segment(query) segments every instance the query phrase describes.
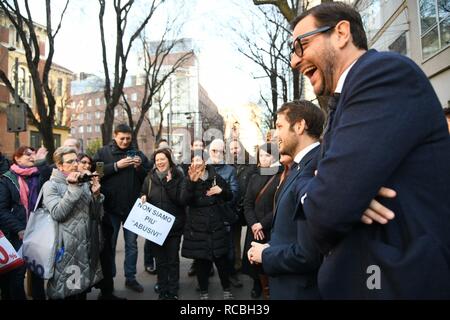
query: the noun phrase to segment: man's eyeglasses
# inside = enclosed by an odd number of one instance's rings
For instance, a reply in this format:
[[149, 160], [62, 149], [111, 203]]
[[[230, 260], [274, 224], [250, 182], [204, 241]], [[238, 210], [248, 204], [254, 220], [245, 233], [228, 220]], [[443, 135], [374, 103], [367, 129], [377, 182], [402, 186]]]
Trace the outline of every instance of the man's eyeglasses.
[[223, 153], [223, 150], [218, 150], [212, 149], [210, 150], [214, 153]]
[[334, 28], [334, 26], [324, 26], [309, 32], [302, 35], [299, 35], [294, 41], [291, 48], [291, 57], [294, 52], [297, 56], [301, 58], [303, 56], [304, 50], [302, 42], [303, 39], [310, 36], [317, 34], [326, 32]]
[[79, 162], [78, 159], [71, 159], [63, 162], [66, 163], [70, 165], [74, 163], [78, 163]]

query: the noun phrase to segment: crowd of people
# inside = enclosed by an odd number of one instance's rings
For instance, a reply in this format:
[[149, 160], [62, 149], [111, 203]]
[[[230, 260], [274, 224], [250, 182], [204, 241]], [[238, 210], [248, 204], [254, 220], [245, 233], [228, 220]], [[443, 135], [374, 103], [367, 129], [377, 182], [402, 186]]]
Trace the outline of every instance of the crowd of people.
[[[144, 249], [145, 271], [157, 274], [156, 290], [161, 300], [178, 300], [180, 272], [180, 255], [193, 261], [188, 275], [196, 275], [200, 300], [208, 300], [209, 278], [216, 268], [223, 291], [223, 299], [233, 299], [232, 287], [241, 288], [240, 272], [252, 277], [253, 285], [249, 297], [269, 299], [337, 299], [450, 298], [450, 198], [447, 191], [450, 178], [450, 113], [448, 108], [443, 111], [428, 79], [412, 61], [400, 55], [369, 50], [360, 15], [348, 5], [334, 2], [321, 4], [303, 13], [292, 22], [294, 40], [290, 65], [310, 79], [316, 95], [329, 97], [328, 116], [318, 107], [306, 100], [285, 102], [277, 112], [275, 139], [257, 147], [255, 160], [238, 140], [213, 139], [207, 147], [201, 138], [192, 142], [190, 158], [184, 163], [175, 163], [167, 141], [160, 141], [150, 160], [135, 146], [130, 126], [116, 125], [111, 143], [99, 149], [93, 157], [80, 152], [76, 139], [69, 139], [53, 153], [53, 165], [48, 165], [36, 150], [28, 146], [18, 148], [10, 161], [0, 155], [0, 229], [17, 251], [22, 244], [28, 219], [42, 189], [44, 206], [58, 226], [56, 242], [60, 255], [55, 262], [55, 271], [44, 288], [44, 280], [28, 270], [32, 299], [86, 299], [86, 294], [94, 287], [100, 289], [99, 299], [118, 300], [114, 292], [117, 238], [136, 200], [147, 202], [175, 216], [175, 221], [164, 243], [160, 245], [147, 240]], [[126, 288], [141, 293], [145, 289], [136, 279], [138, 248], [136, 234], [123, 228], [125, 248], [124, 270]], [[22, 266], [0, 275], [1, 298], [5, 300], [26, 300], [24, 284], [27, 266]], [[80, 286], [68, 286], [68, 266], [79, 266], [81, 274]], [[245, 244], [241, 245], [242, 227], [246, 227]]]
[[[260, 198], [245, 199], [247, 184], [252, 185], [251, 192], [259, 192], [270, 181], [272, 194], [278, 179], [271, 179], [279, 172], [278, 167], [263, 173], [278, 160], [278, 147], [274, 144], [265, 144], [258, 149], [258, 165], [251, 163], [250, 156], [239, 141], [232, 141], [227, 151], [224, 140], [214, 139], [207, 148], [203, 140], [197, 139], [192, 142], [190, 159], [185, 163], [175, 164], [171, 150], [164, 140], [159, 142], [150, 160], [133, 145], [129, 125], [116, 125], [112, 142], [98, 150], [93, 157], [80, 152], [78, 141], [70, 137], [53, 154], [53, 164], [47, 165], [45, 159], [38, 156], [35, 149], [24, 145], [14, 153], [12, 166], [4, 157], [5, 168], [0, 181], [0, 226], [16, 250], [20, 248], [29, 215], [36, 204], [38, 193], [42, 188], [43, 200], [41, 204], [58, 224], [56, 247], [64, 253], [55, 261], [55, 272], [44, 289], [44, 281], [32, 272], [28, 273], [32, 281], [31, 295], [32, 299], [68, 299], [83, 300], [93, 287], [101, 289], [98, 299], [124, 299], [114, 295], [115, 259], [117, 236], [137, 198], [149, 203], [175, 216], [175, 222], [162, 246], [147, 240], [144, 247], [145, 270], [158, 276], [155, 287], [160, 299], [178, 299], [180, 264], [180, 255], [193, 260], [189, 276], [197, 275], [199, 299], [208, 299], [208, 281], [216, 265], [222, 287], [224, 299], [234, 299], [230, 286], [243, 287], [238, 275], [241, 269], [255, 279], [251, 295], [255, 298], [260, 297], [263, 287], [268, 287], [267, 278], [263, 286], [247, 260], [246, 251], [241, 248], [241, 228], [250, 222], [246, 249], [253, 238], [267, 241], [270, 231], [270, 214], [272, 201], [267, 197], [260, 203], [266, 215], [265, 222], [253, 208]], [[126, 288], [141, 293], [145, 288], [136, 280], [136, 268], [138, 251], [136, 234], [123, 228], [125, 248], [124, 270]], [[27, 267], [23, 266], [0, 276], [1, 299], [25, 299], [24, 281]], [[70, 274], [65, 270], [73, 265], [81, 267], [81, 286], [74, 289], [66, 285]], [[101, 176], [95, 169], [99, 162], [103, 163]], [[235, 163], [227, 164], [225, 158], [231, 159]], [[247, 268], [242, 267], [242, 260], [247, 261]], [[258, 177], [263, 180], [252, 183]]]

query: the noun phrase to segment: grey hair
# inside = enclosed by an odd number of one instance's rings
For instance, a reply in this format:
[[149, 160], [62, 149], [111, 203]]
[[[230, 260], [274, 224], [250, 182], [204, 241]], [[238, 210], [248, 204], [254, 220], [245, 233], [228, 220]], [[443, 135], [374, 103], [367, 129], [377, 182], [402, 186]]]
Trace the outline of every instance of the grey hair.
[[62, 146], [56, 149], [53, 155], [53, 159], [56, 165], [57, 164], [62, 164], [63, 162], [63, 156], [67, 154], [71, 154], [72, 153], [77, 154], [77, 152], [75, 148]]

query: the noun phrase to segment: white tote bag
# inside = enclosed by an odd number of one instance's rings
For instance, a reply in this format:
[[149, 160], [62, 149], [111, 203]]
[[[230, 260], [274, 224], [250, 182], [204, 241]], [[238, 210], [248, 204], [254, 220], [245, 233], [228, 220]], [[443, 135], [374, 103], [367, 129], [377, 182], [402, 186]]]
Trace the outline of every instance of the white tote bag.
[[43, 192], [41, 188], [34, 210], [30, 215], [26, 228], [23, 241], [23, 257], [27, 264], [27, 268], [43, 279], [49, 279], [53, 276], [57, 241], [58, 224], [51, 216], [48, 210], [44, 208], [37, 208], [42, 196]]
[[20, 256], [20, 254], [16, 251], [12, 245], [0, 230], [0, 275], [18, 267], [23, 266], [24, 262]]

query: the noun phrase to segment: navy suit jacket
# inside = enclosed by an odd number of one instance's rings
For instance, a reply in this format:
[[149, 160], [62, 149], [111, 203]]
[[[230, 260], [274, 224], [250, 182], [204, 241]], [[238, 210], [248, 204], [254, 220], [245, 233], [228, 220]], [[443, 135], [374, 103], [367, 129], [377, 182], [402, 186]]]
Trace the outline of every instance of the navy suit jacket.
[[321, 255], [311, 236], [306, 223], [304, 219], [294, 220], [296, 203], [296, 196], [295, 187], [299, 184], [295, 181], [301, 176], [313, 177], [314, 171], [305, 172], [305, 167], [308, 167], [310, 163], [317, 161], [317, 157], [320, 147], [318, 146], [307, 153], [300, 162], [297, 168], [293, 168], [282, 187], [278, 192], [277, 199], [275, 206], [271, 235], [270, 246], [264, 250], [262, 255], [263, 269], [269, 276], [270, 299], [320, 299], [317, 286], [317, 274], [321, 261]]
[[[442, 108], [428, 79], [415, 63], [408, 58], [394, 53], [381, 53], [371, 49], [357, 60], [346, 78], [331, 129], [329, 147], [318, 167], [318, 174], [311, 180], [306, 189], [307, 196], [298, 213], [306, 218], [312, 234], [322, 252], [326, 255], [319, 272], [318, 282], [321, 297], [335, 299], [409, 299], [450, 298], [450, 139]], [[395, 213], [395, 218], [385, 225], [378, 224], [366, 225], [360, 222], [362, 214], [382, 186], [394, 189], [398, 195], [393, 199], [376, 198]]]

